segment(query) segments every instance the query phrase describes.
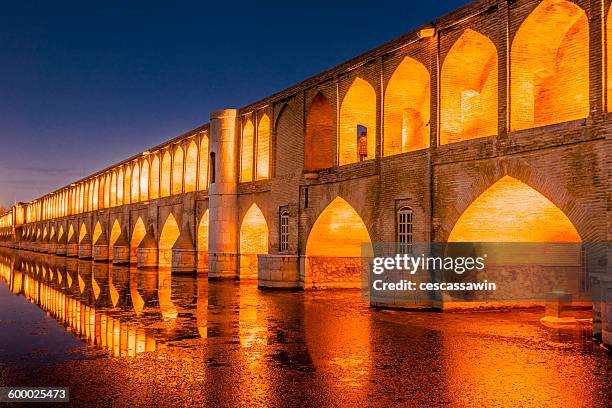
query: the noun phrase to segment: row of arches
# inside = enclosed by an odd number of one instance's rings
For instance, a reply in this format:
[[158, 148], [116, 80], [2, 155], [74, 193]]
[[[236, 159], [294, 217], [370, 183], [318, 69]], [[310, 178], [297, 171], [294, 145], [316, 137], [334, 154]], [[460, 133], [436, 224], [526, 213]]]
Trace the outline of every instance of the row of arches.
[[241, 182], [248, 182], [256, 180], [263, 180], [269, 178], [270, 172], [270, 119], [266, 113], [261, 113], [244, 117], [241, 135], [240, 147], [240, 171], [239, 176]]
[[[509, 101], [510, 113], [510, 130], [515, 131], [584, 118], [589, 115], [589, 23], [585, 12], [573, 2], [564, 0], [543, 0], [523, 22], [512, 41], [509, 61], [510, 83]], [[498, 75], [499, 70], [498, 51], [492, 40], [484, 34], [467, 28], [446, 53], [441, 67], [439, 91], [439, 144], [445, 144], [483, 137], [497, 135], [499, 126]], [[431, 88], [429, 71], [421, 62], [406, 56], [399, 64], [385, 85], [383, 101], [383, 157], [426, 148], [430, 146]], [[338, 120], [337, 151], [338, 164], [343, 165], [374, 158], [376, 153], [377, 97], [374, 85], [361, 77], [356, 77], [340, 103]], [[331, 102], [320, 91], [311, 101], [306, 117], [304, 153], [304, 170], [311, 171], [332, 167], [336, 164], [334, 125], [335, 114]]]

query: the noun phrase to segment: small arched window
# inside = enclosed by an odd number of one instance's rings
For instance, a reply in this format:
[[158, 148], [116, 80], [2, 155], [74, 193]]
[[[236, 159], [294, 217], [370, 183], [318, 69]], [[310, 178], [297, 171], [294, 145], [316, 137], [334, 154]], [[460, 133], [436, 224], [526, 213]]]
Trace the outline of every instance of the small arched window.
[[279, 248], [280, 252], [287, 252], [289, 249], [289, 215], [287, 211], [283, 211], [280, 216], [280, 243]]
[[413, 245], [413, 212], [411, 208], [407, 207], [403, 207], [398, 210], [397, 215], [397, 234], [398, 252], [402, 254], [408, 254], [412, 253]]
[[215, 183], [216, 174], [215, 159], [215, 154], [216, 153], [212, 152], [210, 154], [210, 184]]

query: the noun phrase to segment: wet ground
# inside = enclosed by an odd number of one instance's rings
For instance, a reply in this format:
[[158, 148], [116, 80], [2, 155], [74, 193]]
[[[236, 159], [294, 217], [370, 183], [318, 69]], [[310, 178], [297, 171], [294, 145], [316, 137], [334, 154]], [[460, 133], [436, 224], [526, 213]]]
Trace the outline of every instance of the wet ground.
[[[167, 272], [146, 271], [30, 253], [0, 250], [0, 386], [69, 386], [71, 405], [80, 406], [390, 406], [606, 407], [612, 398], [612, 357], [591, 342], [590, 325], [554, 329], [541, 325], [542, 310], [452, 313], [371, 310], [359, 291], [277, 292], [259, 291], [254, 283], [208, 282], [205, 276], [173, 276]], [[590, 318], [589, 311], [576, 311], [577, 317]]]

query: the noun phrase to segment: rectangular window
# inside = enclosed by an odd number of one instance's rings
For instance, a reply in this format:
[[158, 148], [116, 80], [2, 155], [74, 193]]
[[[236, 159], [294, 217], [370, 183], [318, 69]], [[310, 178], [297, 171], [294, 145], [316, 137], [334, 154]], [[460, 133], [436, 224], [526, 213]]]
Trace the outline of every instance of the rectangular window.
[[280, 216], [280, 243], [279, 248], [280, 252], [287, 252], [289, 249], [289, 216], [287, 211], [283, 211]]
[[397, 216], [397, 233], [398, 253], [405, 254], [411, 254], [413, 249], [413, 213], [411, 209], [407, 207], [403, 207], [398, 211]]

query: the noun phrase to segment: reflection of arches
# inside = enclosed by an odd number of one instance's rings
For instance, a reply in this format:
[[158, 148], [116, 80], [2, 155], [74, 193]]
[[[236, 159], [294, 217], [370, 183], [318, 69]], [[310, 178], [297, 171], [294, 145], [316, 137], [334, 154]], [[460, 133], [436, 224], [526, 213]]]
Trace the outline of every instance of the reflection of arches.
[[249, 118], [243, 128], [241, 142], [241, 149], [240, 182], [250, 182], [253, 178], [253, 150], [254, 128], [252, 121]]
[[162, 161], [161, 173], [160, 194], [161, 197], [165, 197], [170, 195], [171, 166], [171, 157], [169, 151], [166, 150], [163, 154]]
[[384, 155], [388, 156], [429, 147], [430, 93], [430, 79], [428, 70], [419, 62], [406, 56], [393, 73], [386, 88], [384, 99]]
[[100, 222], [98, 221], [95, 226], [92, 238], [92, 244], [94, 244], [95, 245], [98, 239], [102, 234], [102, 228]]
[[357, 126], [364, 126], [367, 130], [367, 155], [366, 159], [375, 159], [376, 137], [376, 103], [377, 99], [375, 90], [370, 83], [358, 77], [354, 81], [350, 87], [341, 104], [339, 122], [340, 120], [339, 151], [339, 165], [354, 163], [359, 161], [357, 136]]
[[444, 144], [493, 135], [497, 135], [498, 109], [498, 59], [496, 47], [489, 38], [468, 28], [454, 44], [445, 59], [441, 70], [440, 110], [441, 122], [440, 143]]
[[331, 104], [323, 94], [319, 92], [313, 99], [307, 114], [306, 121], [306, 128], [304, 146], [304, 170], [311, 171], [333, 167], [334, 161], [334, 131], [333, 127], [334, 119], [334, 111]]
[[171, 212], [167, 218], [162, 229], [159, 240], [159, 267], [171, 267], [172, 263], [172, 248], [181, 233], [175, 218]]
[[257, 254], [268, 254], [268, 228], [267, 223], [263, 214], [257, 205], [253, 203], [243, 218], [240, 228], [240, 276], [242, 279], [247, 278], [257, 278]]
[[185, 192], [189, 192], [196, 191], [197, 177], [197, 162], [198, 154], [196, 142], [192, 140], [189, 144], [187, 151], [185, 163], [185, 173], [184, 188]]
[[269, 175], [269, 163], [270, 141], [270, 121], [268, 115], [264, 114], [259, 120], [257, 134], [257, 175], [256, 180], [268, 179]]
[[137, 263], [137, 251], [138, 247], [146, 234], [146, 228], [142, 219], [139, 217], [134, 227], [130, 242], [130, 263]]
[[588, 117], [589, 111], [589, 23], [585, 12], [573, 2], [562, 0], [543, 0], [525, 20], [520, 27], [512, 43], [511, 54], [511, 130], [519, 130]]
[[183, 164], [184, 156], [182, 147], [178, 146], [175, 152], [174, 157], [172, 177], [172, 194], [178, 194], [182, 193], [183, 183]]
[[160, 171], [159, 158], [157, 154], [154, 155], [151, 166], [150, 179], [150, 188], [149, 195], [150, 199], [155, 199], [159, 198], [160, 180]]
[[371, 240], [367, 228], [358, 213], [342, 197], [336, 197], [323, 211], [316, 220], [309, 234], [306, 246], [306, 272], [305, 285], [319, 287], [360, 287], [362, 271], [368, 266], [364, 258], [368, 257], [372, 253]]
[[207, 209], [201, 219], [198, 227], [197, 240], [198, 262], [198, 270], [207, 270], [208, 258], [208, 242], [209, 220], [209, 210]]
[[521, 181], [509, 176], [505, 176], [494, 184], [477, 198], [470, 205], [459, 218], [448, 237], [448, 242], [581, 242], [580, 235], [568, 217], [553, 203], [540, 193]]

